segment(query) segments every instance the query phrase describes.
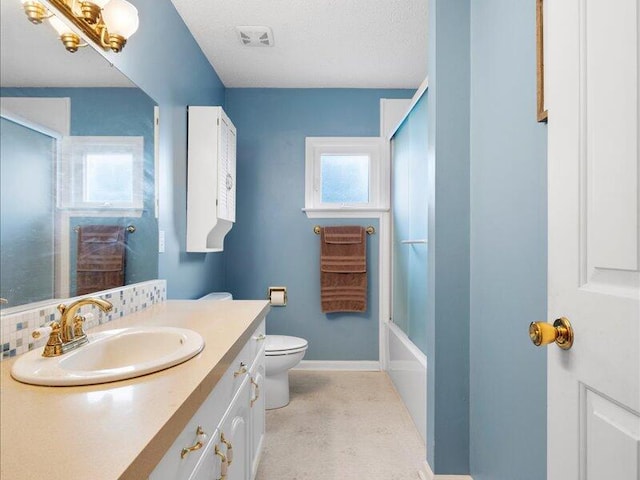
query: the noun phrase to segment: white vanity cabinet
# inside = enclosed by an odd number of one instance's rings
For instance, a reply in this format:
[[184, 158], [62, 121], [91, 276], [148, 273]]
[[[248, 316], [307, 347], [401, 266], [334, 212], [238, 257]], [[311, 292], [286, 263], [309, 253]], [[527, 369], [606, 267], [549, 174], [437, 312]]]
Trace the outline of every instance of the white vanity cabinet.
[[[264, 320], [251, 336], [207, 398], [171, 446], [150, 476], [149, 480], [244, 480], [252, 480], [255, 475], [262, 445], [261, 438], [264, 434], [265, 412], [263, 397], [260, 388], [264, 372], [264, 332], [265, 324]], [[256, 443], [256, 432], [261, 432], [260, 441]]]
[[250, 480], [249, 472], [251, 467], [250, 462], [249, 438], [251, 425], [249, 398], [250, 383], [246, 378], [213, 436], [202, 453], [192, 475], [186, 478], [190, 480]]
[[235, 222], [236, 202], [236, 128], [220, 106], [188, 106], [188, 156], [187, 181], [187, 252], [213, 252], [222, 251], [224, 238]]

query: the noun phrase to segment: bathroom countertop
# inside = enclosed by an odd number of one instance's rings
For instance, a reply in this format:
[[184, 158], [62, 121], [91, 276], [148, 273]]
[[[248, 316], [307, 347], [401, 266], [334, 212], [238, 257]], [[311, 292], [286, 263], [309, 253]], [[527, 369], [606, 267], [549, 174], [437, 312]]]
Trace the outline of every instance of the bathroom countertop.
[[29, 478], [56, 479], [146, 479], [153, 469], [219, 380], [269, 310], [268, 301], [228, 301], [222, 302], [168, 301], [92, 329], [88, 333], [136, 325], [166, 325], [193, 329], [203, 336], [206, 346], [198, 355], [184, 363], [160, 372], [124, 381], [81, 387], [47, 387], [22, 384], [10, 378], [10, 370], [15, 359], [0, 362], [0, 478], [16, 480]]

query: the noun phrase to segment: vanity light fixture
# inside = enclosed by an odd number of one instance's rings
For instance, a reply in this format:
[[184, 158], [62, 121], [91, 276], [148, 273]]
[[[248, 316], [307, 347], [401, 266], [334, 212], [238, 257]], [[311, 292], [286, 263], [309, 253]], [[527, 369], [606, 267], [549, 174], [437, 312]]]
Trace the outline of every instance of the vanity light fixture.
[[135, 6], [125, 0], [94, 0], [90, 1], [70, 0], [48, 0], [51, 6], [55, 7], [56, 13], [51, 13], [44, 4], [36, 0], [21, 0], [25, 13], [30, 21], [35, 24], [40, 24], [46, 18], [57, 32], [67, 51], [72, 53], [85, 44], [81, 42], [80, 36], [70, 27], [55, 15], [59, 14], [64, 17], [86, 37], [105, 50], [111, 50], [117, 53], [123, 49], [129, 37], [137, 31], [139, 24], [138, 12]]

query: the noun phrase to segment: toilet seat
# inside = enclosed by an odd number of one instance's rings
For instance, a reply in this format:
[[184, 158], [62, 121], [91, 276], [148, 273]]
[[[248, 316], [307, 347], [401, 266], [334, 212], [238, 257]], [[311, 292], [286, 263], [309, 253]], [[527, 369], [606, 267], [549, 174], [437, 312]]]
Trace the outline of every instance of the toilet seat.
[[306, 351], [307, 347], [302, 347], [302, 348], [287, 350], [281, 350], [271, 351], [265, 350], [265, 356], [276, 356], [291, 355], [297, 353]]
[[265, 351], [265, 355], [268, 356], [289, 355], [305, 351], [308, 346], [307, 340], [298, 337], [279, 335], [267, 335], [266, 338]]

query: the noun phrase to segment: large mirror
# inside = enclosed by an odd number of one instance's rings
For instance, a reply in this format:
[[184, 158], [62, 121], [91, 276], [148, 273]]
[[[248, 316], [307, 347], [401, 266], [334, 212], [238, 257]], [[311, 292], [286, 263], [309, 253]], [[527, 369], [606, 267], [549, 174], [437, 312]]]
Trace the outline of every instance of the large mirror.
[[79, 295], [156, 278], [158, 270], [157, 243], [156, 159], [157, 129], [155, 118], [155, 102], [89, 46], [73, 54], [66, 51], [48, 22], [32, 26], [23, 12], [20, 0], [3, 0], [0, 4], [0, 94], [2, 101], [0, 124], [0, 257], [0, 294], [3, 312], [18, 310], [36, 302]]

